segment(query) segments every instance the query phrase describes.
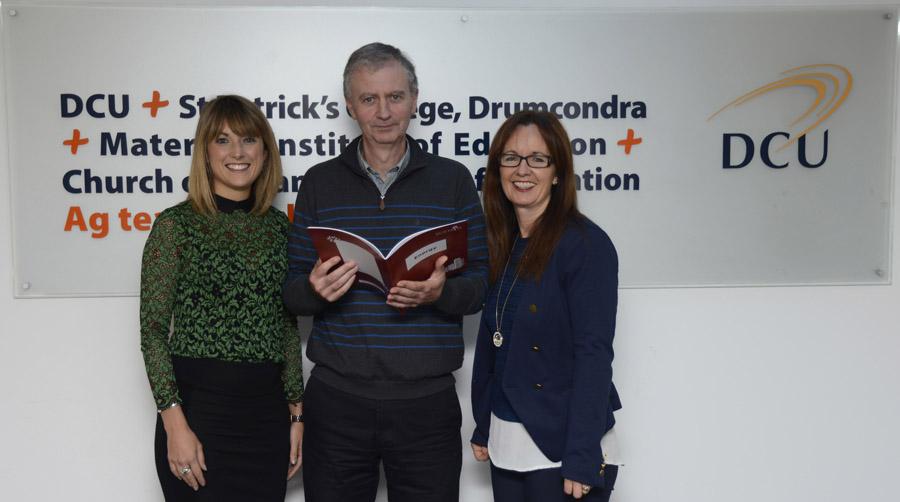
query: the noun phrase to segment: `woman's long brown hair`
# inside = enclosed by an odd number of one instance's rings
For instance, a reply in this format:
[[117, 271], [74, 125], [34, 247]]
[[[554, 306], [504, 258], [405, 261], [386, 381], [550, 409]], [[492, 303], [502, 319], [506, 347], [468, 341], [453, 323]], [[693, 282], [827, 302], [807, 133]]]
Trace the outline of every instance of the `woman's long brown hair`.
[[483, 200], [485, 211], [490, 262], [490, 281], [495, 282], [503, 272], [519, 228], [514, 208], [503, 192], [500, 177], [500, 157], [507, 143], [517, 128], [530, 125], [536, 126], [548, 148], [558, 183], [551, 186], [551, 193], [548, 205], [530, 230], [528, 244], [518, 269], [519, 273], [532, 279], [539, 280], [555, 248], [566, 228], [568, 222], [579, 219], [581, 215], [577, 208], [576, 191], [571, 147], [568, 135], [557, 117], [548, 112], [530, 110], [517, 112], [505, 121], [494, 136], [490, 147], [483, 191]]

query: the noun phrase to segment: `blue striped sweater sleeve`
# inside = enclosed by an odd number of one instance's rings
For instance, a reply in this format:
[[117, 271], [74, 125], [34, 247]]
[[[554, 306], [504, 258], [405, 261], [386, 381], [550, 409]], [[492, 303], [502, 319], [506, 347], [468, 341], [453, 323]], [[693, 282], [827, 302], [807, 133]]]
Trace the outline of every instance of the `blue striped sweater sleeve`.
[[288, 253], [289, 269], [282, 292], [284, 303], [291, 312], [296, 315], [314, 315], [326, 308], [328, 302], [315, 293], [309, 281], [309, 275], [317, 259], [318, 255], [308, 234], [307, 227], [315, 224], [314, 201], [311, 193], [304, 189], [308, 184], [302, 183], [299, 190], [295, 204], [292, 224], [289, 231], [288, 240]]
[[462, 274], [447, 279], [440, 297], [435, 304], [438, 309], [448, 314], [461, 315], [474, 314], [482, 309], [487, 285], [488, 264], [485, 225], [482, 207], [472, 177], [468, 174], [459, 178], [459, 183], [457, 187], [456, 220], [468, 219], [468, 263]]

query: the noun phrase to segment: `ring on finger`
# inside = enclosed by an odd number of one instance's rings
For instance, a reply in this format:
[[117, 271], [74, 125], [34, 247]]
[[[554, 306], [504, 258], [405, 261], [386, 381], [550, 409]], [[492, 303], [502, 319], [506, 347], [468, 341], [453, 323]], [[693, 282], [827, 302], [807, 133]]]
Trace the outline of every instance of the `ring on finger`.
[[589, 493], [592, 488], [591, 486], [587, 485], [583, 485], [582, 487], [582, 491], [585, 495]]
[[180, 474], [183, 476], [191, 472], [192, 470], [189, 466], [185, 466], [180, 469]]

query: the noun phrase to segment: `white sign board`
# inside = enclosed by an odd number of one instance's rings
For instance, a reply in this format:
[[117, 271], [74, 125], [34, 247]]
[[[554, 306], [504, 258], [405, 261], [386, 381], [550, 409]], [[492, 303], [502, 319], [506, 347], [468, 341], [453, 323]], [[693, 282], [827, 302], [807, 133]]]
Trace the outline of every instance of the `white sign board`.
[[332, 156], [358, 133], [343, 104], [340, 76], [349, 53], [375, 39], [399, 46], [416, 62], [420, 83], [419, 111], [409, 132], [429, 150], [465, 163], [480, 186], [489, 138], [508, 114], [522, 107], [543, 107], [561, 116], [574, 142], [580, 209], [608, 231], [619, 250], [622, 286], [761, 285], [883, 283], [889, 278], [890, 216], [897, 23], [881, 10], [796, 10], [639, 13], [280, 8], [141, 8], [20, 6], [13, 17], [5, 3], [2, 27], [14, 225], [17, 296], [132, 295], [138, 291], [141, 249], [155, 213], [184, 199], [193, 130], [201, 99], [234, 92], [258, 101], [282, 143], [287, 190], [276, 203], [287, 209], [307, 168]]

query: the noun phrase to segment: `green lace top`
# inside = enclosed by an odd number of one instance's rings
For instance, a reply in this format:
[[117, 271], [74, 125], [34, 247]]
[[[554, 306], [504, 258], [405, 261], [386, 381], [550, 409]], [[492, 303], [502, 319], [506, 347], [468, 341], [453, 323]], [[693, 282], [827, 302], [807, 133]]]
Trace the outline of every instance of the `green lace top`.
[[289, 315], [282, 302], [281, 289], [287, 270], [287, 240], [288, 218], [278, 210], [270, 209], [264, 216], [255, 216], [238, 209], [208, 217], [196, 213], [187, 201], [162, 212], [156, 220], [144, 248], [141, 275], [141, 302], [140, 307], [141, 347], [149, 380], [157, 406], [161, 409], [180, 400], [172, 365], [172, 355], [235, 361], [284, 363], [282, 377], [287, 402], [301, 401], [303, 392], [301, 346], [295, 319]]

